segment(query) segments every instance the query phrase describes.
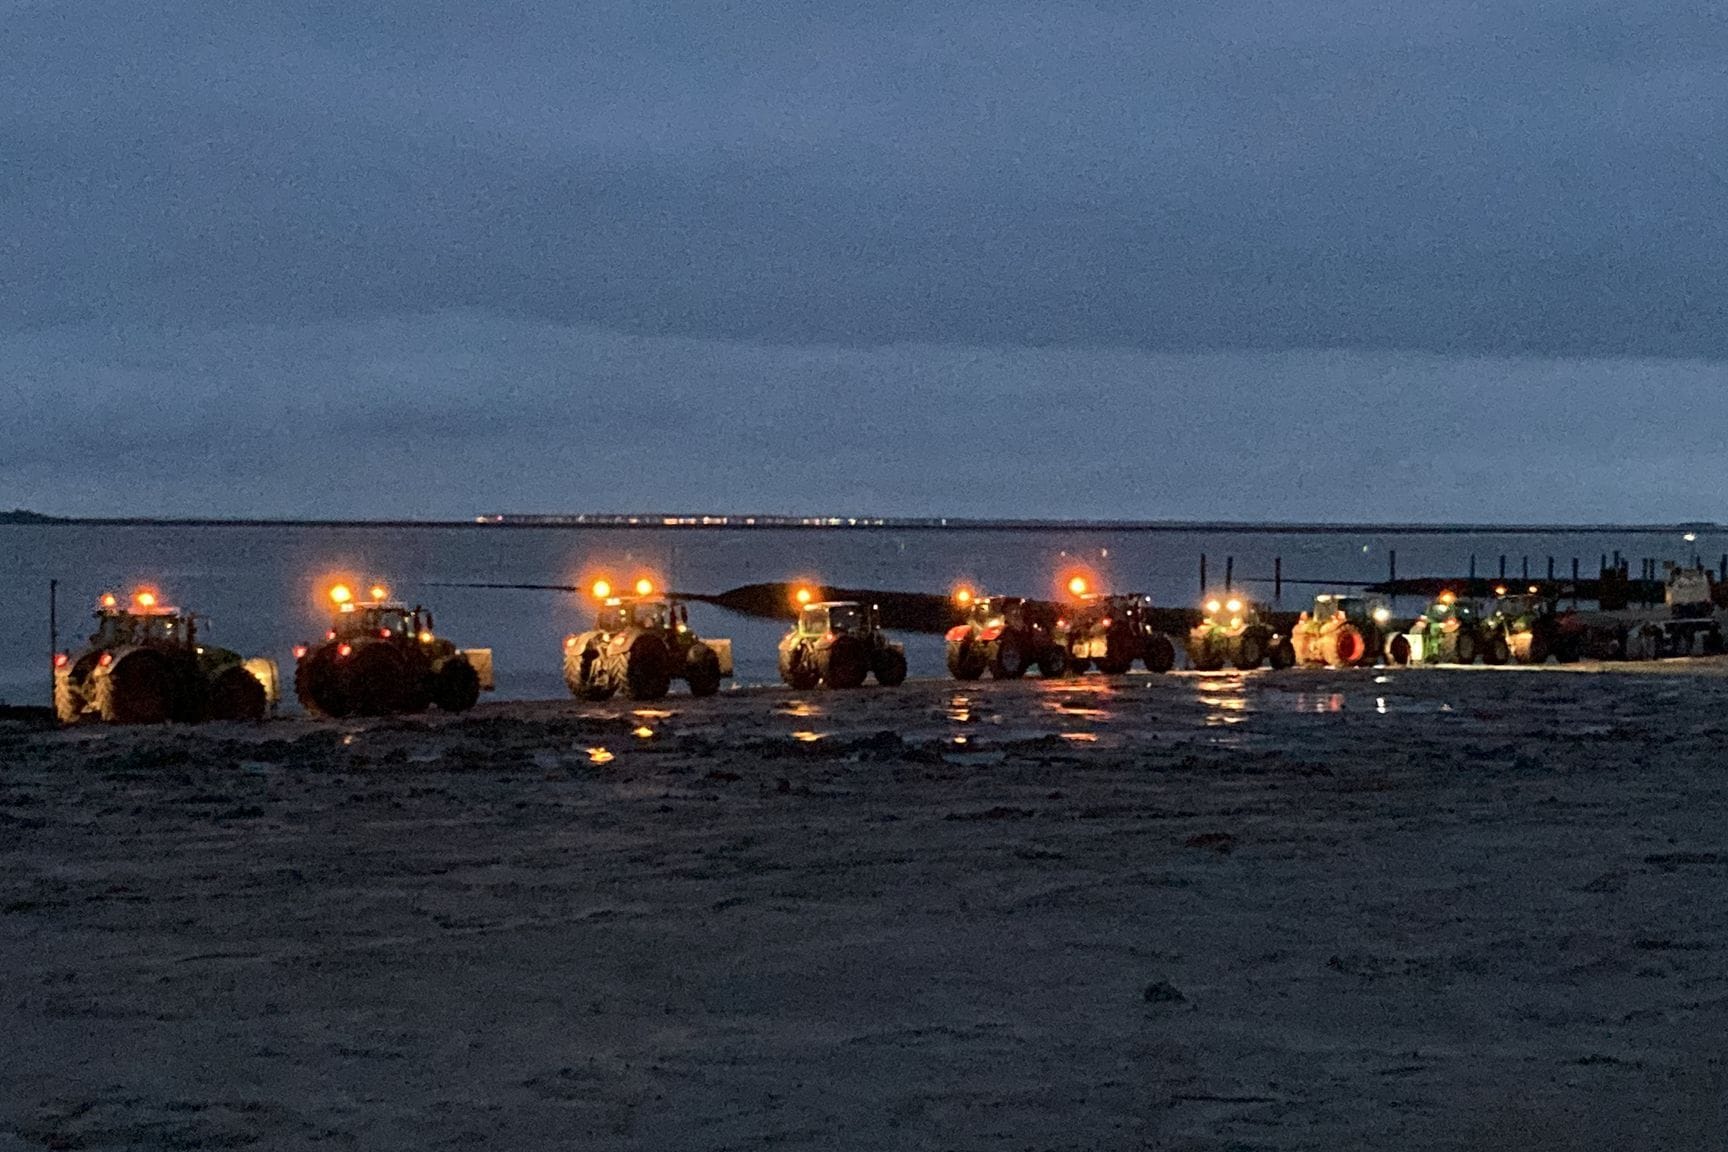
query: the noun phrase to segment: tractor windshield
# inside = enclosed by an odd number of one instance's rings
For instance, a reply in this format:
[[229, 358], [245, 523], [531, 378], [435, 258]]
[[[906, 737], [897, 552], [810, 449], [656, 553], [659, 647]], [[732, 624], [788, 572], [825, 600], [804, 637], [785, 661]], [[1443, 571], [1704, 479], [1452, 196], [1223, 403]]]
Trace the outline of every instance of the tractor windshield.
[[189, 628], [186, 620], [176, 616], [163, 615], [140, 617], [137, 621], [138, 639], [162, 642], [183, 642], [189, 634]]
[[635, 626], [640, 629], [649, 630], [665, 630], [669, 625], [668, 605], [662, 601], [647, 601], [637, 603], [632, 607], [631, 616]]
[[375, 635], [385, 638], [409, 636], [414, 633], [414, 622], [411, 613], [406, 609], [398, 607], [370, 607], [351, 612], [338, 613], [334, 629], [339, 638], [352, 638], [360, 636]]
[[1004, 604], [1000, 601], [984, 598], [974, 602], [970, 615], [971, 622], [981, 626], [988, 626], [1003, 623], [1006, 614]]
[[91, 639], [96, 646], [108, 647], [152, 641], [163, 642], [181, 642], [191, 633], [187, 618], [174, 615], [139, 615], [128, 613], [112, 613], [98, 616], [98, 629]]

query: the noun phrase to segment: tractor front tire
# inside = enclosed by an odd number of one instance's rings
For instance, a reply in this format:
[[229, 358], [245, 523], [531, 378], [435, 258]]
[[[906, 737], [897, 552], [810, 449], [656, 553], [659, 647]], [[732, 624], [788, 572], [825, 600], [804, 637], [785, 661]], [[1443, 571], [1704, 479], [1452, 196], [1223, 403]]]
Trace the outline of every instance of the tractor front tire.
[[1511, 651], [1510, 646], [1505, 636], [1496, 631], [1485, 639], [1482, 646], [1482, 656], [1484, 663], [1493, 666], [1501, 666], [1507, 664], [1511, 658]]
[[1066, 651], [1058, 645], [1048, 645], [1039, 656], [1037, 663], [1040, 676], [1047, 679], [1064, 677], [1068, 671], [1068, 660]]
[[1232, 660], [1235, 667], [1239, 670], [1245, 671], [1259, 668], [1264, 661], [1267, 647], [1264, 637], [1250, 628], [1239, 638]]
[[401, 653], [389, 643], [373, 642], [356, 647], [349, 658], [346, 678], [355, 710], [358, 714], [372, 716], [387, 715], [403, 710], [411, 691], [407, 662]]
[[1297, 663], [1296, 652], [1292, 642], [1288, 637], [1274, 641], [1269, 650], [1268, 657], [1270, 667], [1275, 670], [1283, 670], [1293, 667]]
[[54, 706], [57, 719], [62, 724], [72, 724], [78, 722], [83, 715], [85, 704], [84, 694], [74, 685], [69, 675], [61, 674], [56, 677], [54, 688]]
[[691, 648], [687, 657], [686, 678], [692, 697], [707, 697], [715, 695], [719, 690], [722, 679], [719, 658], [715, 651], [702, 643]]
[[341, 689], [340, 680], [329, 649], [321, 648], [297, 661], [294, 678], [296, 697], [308, 715], [343, 718], [353, 712], [352, 704]]

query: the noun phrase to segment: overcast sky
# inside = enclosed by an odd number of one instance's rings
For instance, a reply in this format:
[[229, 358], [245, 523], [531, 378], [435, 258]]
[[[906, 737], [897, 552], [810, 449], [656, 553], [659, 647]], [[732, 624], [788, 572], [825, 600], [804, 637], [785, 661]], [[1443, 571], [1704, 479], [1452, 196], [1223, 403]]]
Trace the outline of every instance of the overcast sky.
[[1464, 519], [1728, 519], [1728, 114], [1728, 16], [1711, 3], [1249, 3], [1195, 2], [572, 4], [342, 2], [268, 5], [0, 0], [0, 380], [13, 419], [0, 421], [0, 502], [62, 513], [456, 515], [498, 510], [709, 509], [1057, 516]]

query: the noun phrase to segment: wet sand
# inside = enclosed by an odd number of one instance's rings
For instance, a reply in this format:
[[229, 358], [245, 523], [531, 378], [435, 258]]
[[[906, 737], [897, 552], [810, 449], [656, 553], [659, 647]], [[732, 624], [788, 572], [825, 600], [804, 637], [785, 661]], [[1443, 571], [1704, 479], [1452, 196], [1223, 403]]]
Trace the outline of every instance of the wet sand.
[[1728, 1025], [1728, 678], [1702, 662], [1652, 675], [1503, 670], [1187, 675], [1057, 684], [912, 682], [894, 692], [743, 691], [641, 709], [559, 703], [487, 705], [464, 717], [325, 724], [302, 720], [184, 730], [0, 734], [0, 1148], [508, 1148], [1720, 1148]]

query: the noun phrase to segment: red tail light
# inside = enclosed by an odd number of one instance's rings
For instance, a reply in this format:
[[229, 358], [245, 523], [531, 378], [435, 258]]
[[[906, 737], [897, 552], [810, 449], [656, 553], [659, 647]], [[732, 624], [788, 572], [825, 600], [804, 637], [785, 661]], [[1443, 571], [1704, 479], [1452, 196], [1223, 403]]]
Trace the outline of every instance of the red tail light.
[[62, 668], [67, 666], [70, 661], [69, 655], [63, 652], [61, 653], [56, 653], [53, 659], [54, 668]]
[[380, 638], [388, 639], [391, 634], [390, 630], [387, 628], [381, 628], [379, 631]]
[[334, 640], [336, 637], [336, 632], [332, 629], [327, 632], [326, 637], [327, 640]]
[[348, 657], [352, 652], [352, 646], [347, 644], [343, 644], [338, 647], [337, 651], [338, 657]]
[[106, 667], [112, 664], [114, 655], [110, 652], [103, 652], [99, 657], [98, 662], [99, 666]]
[[304, 659], [308, 651], [307, 645], [298, 645], [293, 648], [293, 653], [296, 660]]

